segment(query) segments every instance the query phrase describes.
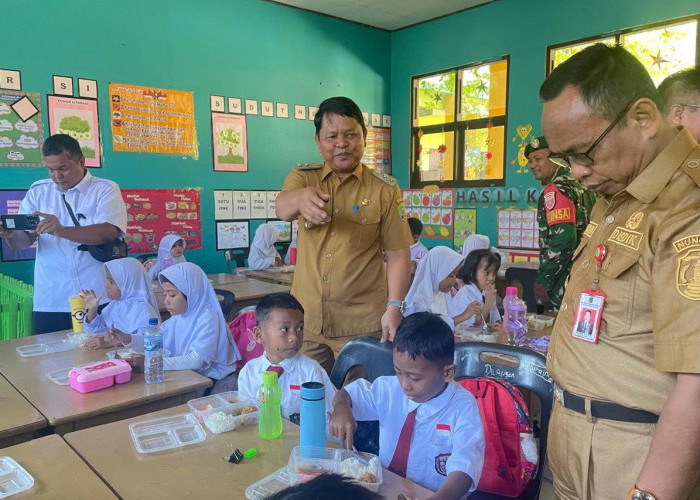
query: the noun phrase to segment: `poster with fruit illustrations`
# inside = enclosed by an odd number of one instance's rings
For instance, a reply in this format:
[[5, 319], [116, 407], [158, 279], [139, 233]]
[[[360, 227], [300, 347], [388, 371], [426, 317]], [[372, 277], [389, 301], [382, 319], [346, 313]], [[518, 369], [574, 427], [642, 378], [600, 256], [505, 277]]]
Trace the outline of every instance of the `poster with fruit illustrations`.
[[423, 190], [415, 189], [402, 190], [404, 203], [409, 217], [414, 217], [420, 220], [423, 224], [423, 235], [430, 238], [452, 239], [453, 235], [453, 225], [454, 189], [438, 189], [429, 187]]
[[477, 220], [477, 209], [454, 209], [454, 248], [461, 252], [461, 249], [466, 238], [471, 235], [476, 234]]
[[146, 253], [157, 252], [159, 242], [166, 234], [178, 234], [185, 240], [186, 250], [202, 248], [201, 234], [200, 189], [122, 189], [121, 192], [127, 208], [127, 232], [126, 239], [130, 247], [130, 253]]

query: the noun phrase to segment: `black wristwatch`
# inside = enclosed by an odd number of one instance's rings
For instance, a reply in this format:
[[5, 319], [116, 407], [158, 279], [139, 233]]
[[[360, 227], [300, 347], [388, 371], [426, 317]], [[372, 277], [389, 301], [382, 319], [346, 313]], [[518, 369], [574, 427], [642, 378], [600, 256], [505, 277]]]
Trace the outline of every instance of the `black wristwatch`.
[[389, 300], [387, 303], [387, 307], [391, 306], [395, 306], [399, 308], [399, 312], [403, 315], [405, 313], [406, 307], [406, 303], [405, 301], [393, 300]]

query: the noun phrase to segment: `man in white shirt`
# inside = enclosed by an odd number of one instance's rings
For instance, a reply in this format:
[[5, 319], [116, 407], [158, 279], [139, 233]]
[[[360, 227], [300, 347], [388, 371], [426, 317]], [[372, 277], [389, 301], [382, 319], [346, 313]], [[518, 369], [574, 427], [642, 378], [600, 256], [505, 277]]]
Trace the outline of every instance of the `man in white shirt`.
[[[93, 289], [98, 296], [105, 296], [105, 275], [102, 262], [95, 260], [89, 253], [78, 249], [81, 244], [92, 245], [101, 244], [126, 234], [126, 209], [118, 185], [111, 181], [94, 177], [87, 171], [83, 154], [78, 142], [68, 135], [58, 134], [48, 138], [44, 143], [42, 150], [44, 162], [48, 169], [50, 178], [33, 183], [20, 205], [19, 213], [40, 215], [41, 219], [35, 231], [10, 231], [0, 228], [0, 237], [5, 238], [12, 249], [25, 249], [38, 240], [34, 279], [34, 300], [33, 329], [35, 334], [71, 328], [69, 298], [79, 294], [82, 289]], [[66, 204], [70, 205], [80, 225], [75, 227]]]

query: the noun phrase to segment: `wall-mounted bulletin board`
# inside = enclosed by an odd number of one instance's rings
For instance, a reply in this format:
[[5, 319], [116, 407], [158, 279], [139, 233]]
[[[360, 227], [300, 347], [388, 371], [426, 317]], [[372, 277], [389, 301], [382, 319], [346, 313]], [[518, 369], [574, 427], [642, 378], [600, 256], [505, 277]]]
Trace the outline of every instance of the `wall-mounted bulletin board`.
[[422, 190], [416, 189], [402, 190], [404, 204], [407, 210], [408, 216], [419, 219], [423, 224], [423, 235], [431, 238], [452, 239], [453, 235], [453, 223], [454, 189], [432, 189], [428, 188]]

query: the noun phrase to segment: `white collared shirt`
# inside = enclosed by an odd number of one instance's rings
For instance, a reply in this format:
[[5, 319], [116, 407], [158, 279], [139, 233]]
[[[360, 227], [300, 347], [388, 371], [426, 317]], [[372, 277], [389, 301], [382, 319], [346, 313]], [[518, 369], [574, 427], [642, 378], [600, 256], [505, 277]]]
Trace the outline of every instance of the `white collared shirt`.
[[[293, 358], [285, 359], [279, 364], [284, 370], [279, 380], [282, 391], [282, 399], [281, 408], [283, 418], [289, 419], [290, 415], [300, 412], [300, 405], [301, 399], [300, 394], [301, 384], [308, 382], [319, 382], [324, 384], [326, 412], [332, 412], [332, 403], [336, 390], [324, 369], [314, 360], [298, 352]], [[238, 387], [240, 400], [247, 399], [257, 401], [259, 388], [262, 383], [263, 374], [272, 364], [265, 354], [259, 357], [248, 361], [240, 371], [238, 379]]]
[[353, 414], [356, 420], [379, 420], [380, 427], [379, 446], [380, 459], [383, 467], [388, 468], [394, 454], [403, 425], [409, 412], [418, 407], [406, 472], [406, 478], [436, 492], [450, 472], [459, 471], [468, 474], [473, 482], [469, 492], [474, 490], [480, 478], [483, 465], [485, 445], [481, 418], [475, 398], [466, 390], [454, 382], [450, 383], [440, 395], [422, 404], [413, 403], [405, 396], [396, 376], [378, 377], [372, 384], [362, 378], [344, 387], [351, 397]]
[[[452, 299], [452, 309], [455, 313], [460, 314], [466, 310], [466, 309], [472, 302], [477, 301], [482, 305], [484, 302], [484, 296], [482, 291], [480, 291], [476, 285], [472, 283], [468, 283], [463, 286]], [[489, 313], [489, 317], [487, 319], [484, 311], [485, 318], [488, 323], [492, 323], [501, 321], [501, 316], [497, 306], [496, 301], [495, 301]], [[465, 320], [463, 324], [470, 327], [475, 322], [476, 316]]]
[[[107, 302], [105, 290], [105, 275], [103, 263], [96, 260], [86, 251], [77, 250], [79, 243], [47, 234], [40, 234], [38, 240], [34, 279], [34, 310], [46, 312], [70, 312], [69, 297], [77, 295], [84, 289], [93, 289], [98, 296], [102, 295], [101, 303]], [[20, 204], [19, 213], [28, 214], [38, 211], [55, 215], [63, 226], [75, 226], [63, 201], [61, 194], [65, 193], [66, 200], [71, 206], [81, 226], [85, 226], [109, 222], [120, 230], [120, 237], [125, 234], [127, 225], [126, 208], [118, 185], [112, 181], [93, 177], [88, 171], [80, 182], [72, 188], [64, 192], [50, 179], [45, 179], [34, 182]]]
[[410, 253], [411, 251], [410, 259], [417, 262], [422, 258], [428, 253], [428, 249], [419, 241], [410, 246]]

